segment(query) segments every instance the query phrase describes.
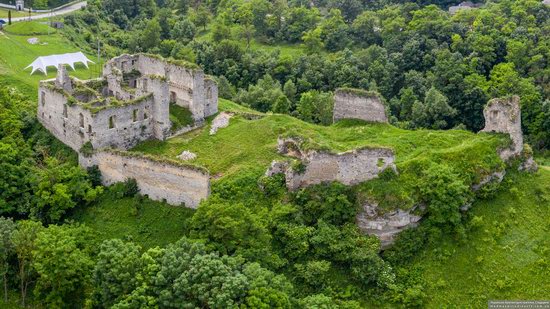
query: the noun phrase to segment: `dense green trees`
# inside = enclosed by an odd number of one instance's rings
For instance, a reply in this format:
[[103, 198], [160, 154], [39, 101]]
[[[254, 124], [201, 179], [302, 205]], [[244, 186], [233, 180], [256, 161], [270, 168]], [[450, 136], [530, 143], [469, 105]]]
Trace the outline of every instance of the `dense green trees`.
[[[160, 52], [164, 55], [194, 60], [208, 73], [226, 78], [232, 86], [243, 90], [233, 99], [262, 111], [272, 111], [300, 115], [298, 100], [303, 94], [313, 90], [327, 92], [341, 86], [378, 90], [390, 104], [394, 123], [407, 128], [465, 128], [476, 131], [483, 127], [482, 110], [489, 98], [517, 94], [522, 96], [524, 128], [530, 142], [538, 149], [546, 148], [550, 143], [543, 124], [548, 115], [543, 105], [549, 94], [548, 41], [545, 31], [548, 27], [550, 8], [534, 1], [500, 1], [475, 10], [463, 10], [452, 16], [445, 9], [454, 1], [422, 1], [413, 3], [405, 1], [318, 1], [314, 8], [304, 1], [247, 1], [233, 0], [199, 5], [188, 1], [166, 1], [156, 15], [161, 25], [161, 32], [153, 21], [144, 24], [138, 16], [149, 16], [155, 12], [147, 0], [137, 8], [125, 11], [123, 19], [113, 11], [108, 0], [102, 6], [110, 18], [129, 31], [112, 48], [129, 46], [130, 51]], [[274, 46], [278, 44], [305, 44], [305, 54], [296, 48], [292, 57], [263, 48], [250, 48], [252, 40]], [[295, 98], [283, 97], [278, 90], [290, 80], [296, 87]], [[311, 115], [305, 114], [300, 118], [322, 124], [324, 110]], [[167, 8], [178, 9], [180, 14], [189, 11], [189, 16], [168, 15]], [[135, 19], [132, 27], [124, 18]], [[165, 30], [176, 24], [178, 31]], [[430, 89], [431, 95], [428, 102], [424, 99]], [[259, 90], [270, 94], [265, 96], [259, 95]], [[443, 96], [434, 97], [435, 90]], [[273, 80], [264, 80], [269, 75]]]

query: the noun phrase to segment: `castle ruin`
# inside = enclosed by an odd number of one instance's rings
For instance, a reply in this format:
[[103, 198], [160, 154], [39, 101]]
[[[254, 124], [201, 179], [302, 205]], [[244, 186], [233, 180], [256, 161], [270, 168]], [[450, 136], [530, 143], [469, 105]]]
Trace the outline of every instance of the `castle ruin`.
[[511, 157], [519, 155], [523, 150], [523, 137], [521, 125], [521, 119], [520, 98], [517, 96], [513, 96], [508, 98], [497, 98], [490, 100], [484, 109], [485, 127], [482, 132], [504, 133], [509, 134], [512, 142], [510, 148], [500, 151], [500, 155], [503, 161], [507, 161]]
[[102, 78], [82, 81], [69, 77], [65, 67], [60, 66], [55, 80], [41, 81], [39, 89], [38, 120], [55, 136], [77, 152], [83, 145], [90, 141], [94, 149], [109, 148], [128, 149], [140, 142], [151, 138], [165, 140], [171, 133], [171, 122], [169, 117], [170, 103], [189, 109], [195, 124], [202, 124], [205, 118], [218, 112], [218, 95], [217, 84], [203, 73], [196, 65], [166, 60], [152, 55], [138, 54], [120, 56], [109, 61], [105, 64]]
[[139, 54], [135, 55], [124, 55], [112, 59], [105, 64], [101, 78], [81, 81], [75, 78], [71, 78], [63, 65], [59, 66], [57, 78], [49, 80], [41, 81], [39, 88], [38, 119], [55, 137], [79, 153], [80, 166], [86, 167], [97, 166], [102, 173], [102, 182], [106, 185], [135, 178], [141, 193], [155, 200], [163, 200], [171, 204], [178, 205], [184, 203], [187, 207], [196, 208], [200, 201], [208, 197], [210, 190], [210, 178], [207, 171], [190, 165], [184, 165], [115, 150], [125, 150], [133, 147], [142, 141], [150, 139], [164, 140], [173, 134], [170, 118], [170, 106], [175, 105], [188, 110], [192, 116], [194, 127], [204, 125], [205, 118], [218, 113], [218, 93], [217, 84], [195, 65], [179, 61], [168, 60], [152, 55]]
[[335, 90], [334, 98], [333, 123], [343, 119], [358, 119], [370, 122], [388, 123], [388, 119], [386, 107], [379, 95], [374, 92], [366, 91], [361, 89], [343, 88]]
[[294, 158], [299, 160], [299, 164], [293, 166], [287, 162], [274, 161], [266, 173], [267, 176], [271, 176], [281, 173], [285, 174], [287, 189], [292, 190], [320, 183], [338, 181], [346, 185], [353, 185], [378, 177], [379, 174], [388, 168], [393, 169], [396, 173], [395, 158], [393, 150], [386, 148], [363, 148], [336, 154], [325, 151], [319, 151], [313, 150], [305, 151], [300, 148], [301, 140], [293, 138], [279, 138], [278, 143], [278, 152], [283, 155]]

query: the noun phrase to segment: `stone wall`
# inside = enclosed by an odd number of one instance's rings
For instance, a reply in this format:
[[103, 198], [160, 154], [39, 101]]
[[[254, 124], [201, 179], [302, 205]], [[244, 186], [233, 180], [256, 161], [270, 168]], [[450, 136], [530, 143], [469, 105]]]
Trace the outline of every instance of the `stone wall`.
[[266, 174], [271, 175], [282, 172], [285, 173], [287, 187], [291, 190], [325, 182], [337, 181], [347, 185], [354, 185], [375, 178], [383, 171], [388, 168], [396, 169], [395, 162], [395, 157], [391, 149], [381, 148], [368, 148], [358, 149], [347, 152], [335, 154], [322, 151], [302, 151], [299, 146], [299, 141], [292, 139], [279, 139], [279, 152], [288, 156], [298, 158], [301, 162], [301, 168], [298, 170], [285, 163], [273, 163], [271, 167]]
[[142, 141], [155, 137], [155, 119], [153, 116], [153, 112], [155, 104], [152, 96], [148, 96], [141, 101], [136, 103], [118, 107], [114, 107], [101, 110], [94, 114], [92, 118], [90, 140], [95, 149], [108, 148], [130, 149]]
[[388, 123], [388, 118], [385, 105], [380, 97], [374, 93], [358, 89], [337, 89], [334, 96], [333, 122], [343, 119], [358, 119], [373, 122]]
[[82, 155], [79, 156], [80, 165], [84, 167], [97, 166], [101, 172], [102, 176], [102, 181], [105, 186], [135, 178], [141, 194], [146, 195], [153, 200], [164, 201], [173, 205], [180, 205], [184, 203], [186, 207], [193, 208], [197, 208], [201, 200], [206, 199], [210, 193], [210, 178], [208, 173], [191, 167], [186, 167], [168, 163], [155, 161], [151, 159], [108, 151], [103, 151], [93, 154], [91, 157], [87, 158]]
[[89, 132], [89, 127], [92, 123], [92, 115], [90, 111], [78, 106], [69, 106], [68, 101], [62, 91], [44, 86], [45, 83], [51, 83], [53, 80], [43, 81], [39, 89], [38, 99], [37, 118], [42, 125], [52, 133], [55, 137], [74, 150], [79, 151], [83, 144], [90, 140], [91, 136]]
[[205, 103], [206, 101], [204, 112], [204, 116], [207, 117], [214, 115], [218, 112], [218, 87], [216, 82], [211, 78], [207, 77], [205, 80], [205, 90], [206, 88], [205, 97]]
[[517, 96], [513, 96], [509, 98], [498, 98], [490, 100], [484, 109], [485, 127], [482, 131], [487, 132], [504, 133], [509, 134], [512, 141], [511, 147], [500, 151], [500, 155], [503, 161], [508, 161], [511, 157], [518, 156], [523, 150], [523, 136], [521, 126], [521, 119], [520, 98]]
[[181, 106], [189, 109], [193, 115], [194, 120], [200, 122], [205, 118], [216, 113], [218, 109], [218, 94], [217, 84], [211, 79], [206, 77], [204, 73], [201, 69], [173, 63], [161, 58], [155, 56], [143, 54], [136, 55], [124, 55], [114, 58], [105, 65], [104, 72], [104, 76], [117, 75], [117, 70], [123, 73], [128, 73], [134, 71], [138, 71], [143, 75], [157, 76], [164, 77], [168, 83], [169, 91], [169, 101], [173, 102]]

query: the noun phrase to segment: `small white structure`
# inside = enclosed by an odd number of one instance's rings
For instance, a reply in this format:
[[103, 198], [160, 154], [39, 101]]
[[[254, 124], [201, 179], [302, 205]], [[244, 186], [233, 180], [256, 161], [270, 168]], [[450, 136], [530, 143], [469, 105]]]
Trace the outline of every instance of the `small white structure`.
[[24, 0], [16, 0], [16, 10], [19, 11], [23, 11], [24, 9]]
[[62, 64], [64, 65], [68, 65], [74, 70], [75, 63], [83, 63], [88, 69], [88, 63], [95, 63], [89, 59], [81, 52], [77, 52], [75, 53], [70, 53], [58, 55], [42, 56], [37, 58], [35, 61], [25, 68], [25, 70], [32, 66], [31, 76], [35, 71], [42, 71], [47, 76], [47, 67], [52, 66], [57, 67]]
[[37, 38], [31, 38], [27, 39], [27, 42], [32, 45], [38, 44], [39, 43], [39, 39]]

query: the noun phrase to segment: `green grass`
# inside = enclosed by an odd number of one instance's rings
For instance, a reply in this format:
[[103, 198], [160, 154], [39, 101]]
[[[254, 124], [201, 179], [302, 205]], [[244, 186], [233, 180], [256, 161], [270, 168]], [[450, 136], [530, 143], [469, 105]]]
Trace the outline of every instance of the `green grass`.
[[[29, 15], [28, 10], [27, 12], [11, 10], [11, 14], [12, 18], [23, 17], [28, 17]], [[0, 19], [5, 19], [7, 23], [8, 13], [8, 9], [2, 8], [0, 8]], [[31, 13], [31, 15], [35, 15], [33, 14]]]
[[[13, 86], [18, 88], [23, 92], [33, 98], [37, 98], [37, 92], [39, 81], [55, 77], [57, 70], [53, 67], [49, 67], [47, 76], [40, 72], [36, 72], [30, 76], [31, 69], [23, 70], [38, 57], [56, 54], [75, 52], [80, 51], [58, 33], [50, 35], [26, 36], [0, 34], [0, 69], [0, 85]], [[86, 69], [82, 64], [76, 64], [76, 71], [69, 70], [69, 74], [77, 77], [81, 79], [87, 79], [98, 76], [102, 64], [90, 64], [90, 69]], [[27, 42], [27, 38], [36, 37], [40, 40], [41, 44], [32, 45]], [[92, 55], [87, 55], [91, 60], [97, 61]]]
[[[411, 131], [399, 129], [390, 125], [380, 124], [360, 124], [350, 121], [327, 127], [307, 123], [287, 115], [267, 114], [262, 118], [253, 120], [237, 115], [231, 119], [229, 127], [220, 129], [215, 136], [209, 135], [209, 125], [166, 141], [147, 141], [137, 146], [135, 150], [147, 153], [174, 158], [185, 149], [197, 154], [197, 158], [192, 163], [204, 166], [213, 174], [221, 176], [229, 176], [249, 169], [260, 168], [266, 170], [272, 160], [282, 157], [276, 152], [277, 138], [282, 135], [300, 136], [306, 140], [308, 146], [312, 148], [329, 149], [335, 152], [341, 152], [365, 146], [378, 147], [389, 147], [395, 149], [398, 166], [414, 159], [446, 160], [455, 165], [465, 164], [464, 168], [485, 168], [490, 171], [500, 164], [496, 151], [497, 146], [503, 143], [503, 139], [500, 135], [478, 134], [460, 130], [440, 131], [423, 130]], [[221, 99], [220, 110], [247, 112], [242, 106]]]
[[36, 21], [23, 21], [21, 22], [16, 22], [10, 25], [4, 27], [4, 31], [9, 34], [29, 36], [32, 35], [45, 35], [56, 32], [56, 30], [45, 23]]
[[100, 201], [88, 207], [78, 209], [71, 218], [88, 226], [95, 230], [100, 240], [113, 239], [111, 238], [131, 239], [145, 248], [158, 246], [162, 247], [178, 240], [188, 232], [188, 222], [195, 211], [188, 208], [172, 206], [147, 199], [123, 198], [112, 191], [106, 192]]
[[410, 266], [420, 269], [421, 276], [426, 284], [427, 307], [432, 308], [450, 307], [457, 308], [479, 308], [486, 307], [487, 301], [492, 299], [525, 300], [535, 300], [548, 299], [550, 288], [550, 170], [543, 168], [536, 175], [526, 174], [514, 174], [506, 180], [507, 188], [493, 199], [475, 203], [470, 215], [474, 218], [469, 224], [475, 227], [469, 232], [467, 241], [458, 243], [445, 234], [432, 245], [421, 252]]
[[187, 108], [185, 108], [171, 102], [169, 109], [170, 116], [170, 120], [172, 123], [172, 131], [176, 131], [179, 129], [189, 125], [192, 125], [194, 122], [191, 111]]

